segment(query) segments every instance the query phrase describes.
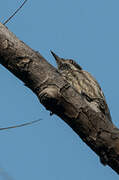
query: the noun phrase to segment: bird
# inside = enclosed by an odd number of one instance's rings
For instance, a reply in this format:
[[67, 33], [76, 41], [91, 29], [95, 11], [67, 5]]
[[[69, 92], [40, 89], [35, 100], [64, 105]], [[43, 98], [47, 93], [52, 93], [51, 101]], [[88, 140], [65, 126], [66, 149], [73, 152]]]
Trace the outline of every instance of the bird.
[[110, 112], [108, 106], [106, 102], [106, 99], [102, 90], [99, 84], [93, 76], [88, 72], [82, 69], [82, 67], [72, 59], [67, 59], [61, 58], [52, 51], [51, 52], [51, 53], [55, 59], [56, 63], [57, 63], [57, 67], [59, 72], [68, 83], [89, 103], [91, 104], [92, 102], [95, 103], [102, 113], [107, 116], [109, 121], [112, 122], [112, 120]]

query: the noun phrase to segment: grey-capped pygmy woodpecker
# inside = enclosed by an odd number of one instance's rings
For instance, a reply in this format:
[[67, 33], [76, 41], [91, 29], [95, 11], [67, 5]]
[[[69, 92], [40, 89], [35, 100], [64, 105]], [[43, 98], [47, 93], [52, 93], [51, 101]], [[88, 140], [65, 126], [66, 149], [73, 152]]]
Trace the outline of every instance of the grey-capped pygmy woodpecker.
[[55, 53], [51, 51], [51, 52], [55, 59], [57, 64], [58, 70], [69, 84], [81, 95], [84, 97], [87, 102], [91, 104], [92, 102], [96, 104], [100, 110], [102, 112], [107, 116], [109, 121], [112, 122], [110, 112], [108, 107], [106, 101], [105, 97], [102, 91], [100, 86], [94, 77], [89, 73], [83, 70], [81, 66], [77, 64], [74, 60], [70, 59], [65, 59], [61, 58], [55, 54]]

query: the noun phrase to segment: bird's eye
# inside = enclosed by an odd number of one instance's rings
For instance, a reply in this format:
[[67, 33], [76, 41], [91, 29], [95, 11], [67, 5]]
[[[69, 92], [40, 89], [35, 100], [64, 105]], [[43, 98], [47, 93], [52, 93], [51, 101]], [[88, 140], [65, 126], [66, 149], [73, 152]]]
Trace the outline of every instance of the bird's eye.
[[60, 66], [60, 70], [65, 70], [69, 69], [69, 65], [65, 63]]

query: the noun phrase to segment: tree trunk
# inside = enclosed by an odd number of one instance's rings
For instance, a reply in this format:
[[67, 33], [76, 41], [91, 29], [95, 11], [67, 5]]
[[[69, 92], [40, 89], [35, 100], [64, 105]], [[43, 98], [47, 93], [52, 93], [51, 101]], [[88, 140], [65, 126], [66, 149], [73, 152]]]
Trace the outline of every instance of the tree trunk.
[[56, 114], [64, 120], [81, 138], [100, 158], [101, 161], [104, 165], [108, 164], [112, 169], [119, 173], [119, 130], [111, 122], [107, 120], [107, 118], [103, 113], [99, 112], [95, 112], [92, 108], [87, 105], [82, 96], [75, 91], [56, 69], [50, 64], [44, 58], [40, 53], [36, 52], [25, 44], [25, 43], [21, 41], [3, 25], [0, 22], [0, 63], [4, 66], [16, 76], [24, 82], [27, 87], [28, 87], [36, 94], [40, 101], [45, 107], [49, 111]]

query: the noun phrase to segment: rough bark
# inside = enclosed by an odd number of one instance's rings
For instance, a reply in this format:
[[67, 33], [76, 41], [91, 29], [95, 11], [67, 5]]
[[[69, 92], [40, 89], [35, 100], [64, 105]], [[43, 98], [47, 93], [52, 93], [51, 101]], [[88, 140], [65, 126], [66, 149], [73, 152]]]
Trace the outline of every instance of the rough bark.
[[16, 36], [7, 29], [4, 25], [0, 24], [0, 63], [4, 66], [16, 76], [24, 82], [27, 87], [28, 87], [36, 94], [40, 101], [45, 107], [49, 111], [56, 114], [64, 120], [81, 138], [100, 158], [101, 162], [105, 165], [108, 165], [119, 174], [119, 130], [108, 120], [106, 116], [100, 112], [95, 112], [93, 108], [86, 103], [81, 95], [76, 92], [74, 88], [69, 85], [67, 81], [65, 81], [59, 72], [43, 58], [40, 53], [36, 52], [29, 47], [23, 42], [19, 40]]

